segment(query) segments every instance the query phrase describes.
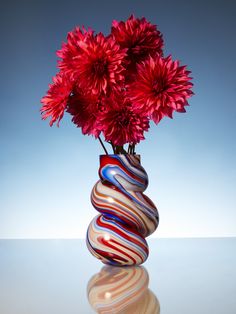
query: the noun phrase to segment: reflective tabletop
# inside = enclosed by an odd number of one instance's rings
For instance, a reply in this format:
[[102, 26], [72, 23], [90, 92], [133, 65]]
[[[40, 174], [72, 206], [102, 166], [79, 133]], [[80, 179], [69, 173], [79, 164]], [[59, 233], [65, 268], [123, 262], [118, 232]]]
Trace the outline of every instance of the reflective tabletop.
[[89, 253], [84, 240], [0, 240], [0, 314], [37, 314], [41, 313], [60, 314], [118, 313], [127, 314], [153, 314], [160, 313], [164, 314], [195, 313], [207, 314], [211, 313], [236, 314], [236, 238], [223, 238], [203, 239], [149, 239], [150, 255], [146, 263], [138, 267], [115, 267], [103, 265]]

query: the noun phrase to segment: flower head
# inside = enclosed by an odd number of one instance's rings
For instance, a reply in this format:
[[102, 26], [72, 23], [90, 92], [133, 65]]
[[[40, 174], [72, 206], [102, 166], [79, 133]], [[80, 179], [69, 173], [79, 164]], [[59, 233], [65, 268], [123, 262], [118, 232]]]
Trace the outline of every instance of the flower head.
[[180, 66], [178, 61], [173, 61], [170, 56], [163, 58], [157, 55], [155, 58], [149, 57], [148, 59], [137, 66], [137, 72], [135, 82], [130, 83], [127, 87], [127, 93], [136, 108], [138, 108], [144, 112], [157, 123], [161, 120], [163, 116], [167, 116], [172, 117], [172, 111], [185, 112], [184, 107], [188, 105], [187, 99], [194, 93], [191, 90], [193, 84], [190, 82], [191, 78], [189, 75], [190, 71], [186, 71], [186, 66]]
[[59, 63], [59, 67], [63, 70], [69, 72], [76, 81], [78, 86], [82, 89], [93, 93], [94, 94], [106, 94], [112, 90], [119, 88], [119, 83], [125, 79], [123, 74], [124, 70], [124, 59], [126, 55], [126, 49], [121, 49], [112, 36], [106, 37], [101, 33], [94, 35], [92, 31], [82, 33], [79, 29], [73, 33], [73, 32], [68, 35], [68, 43], [64, 45], [62, 49], [58, 54], [62, 59]]
[[70, 97], [66, 111], [72, 115], [72, 121], [77, 127], [81, 127], [83, 134], [92, 135], [96, 138], [98, 137], [101, 131], [101, 127], [99, 123], [99, 116], [104, 110], [103, 106], [102, 101], [97, 95], [90, 94], [77, 89], [75, 93], [72, 95]]
[[82, 29], [80, 27], [76, 27], [75, 29], [68, 33], [67, 37], [67, 41], [66, 43], [62, 43], [62, 47], [61, 49], [57, 51], [57, 56], [62, 60], [58, 60], [58, 67], [59, 67], [61, 71], [65, 72], [73, 77], [75, 69], [76, 61], [78, 55], [82, 53], [82, 49], [80, 46], [81, 43], [85, 43], [89, 41], [89, 40], [93, 35], [94, 31], [89, 28], [87, 31], [83, 26]]
[[139, 142], [144, 139], [144, 131], [147, 131], [149, 127], [149, 119], [139, 111], [133, 107], [128, 98], [113, 95], [107, 100], [108, 104], [105, 111], [101, 114], [100, 121], [102, 128], [103, 133], [106, 141], [110, 141], [115, 145], [121, 146], [126, 143], [135, 144]]
[[52, 126], [58, 120], [57, 124], [59, 127], [59, 122], [62, 118], [70, 95], [73, 89], [73, 81], [68, 78], [66, 74], [59, 73], [54, 77], [53, 78], [53, 83], [49, 85], [49, 89], [47, 93], [41, 100], [41, 102], [43, 105], [40, 110], [42, 114], [42, 119], [47, 119], [45, 118], [51, 117], [50, 126]]
[[112, 30], [111, 32], [114, 36], [116, 40], [122, 48], [127, 48], [128, 60], [130, 63], [129, 69], [130, 67], [133, 71], [137, 63], [145, 60], [149, 55], [153, 56], [156, 54], [162, 55], [163, 42], [162, 35], [159, 30], [157, 30], [156, 26], [147, 21], [144, 17], [141, 19], [136, 18], [132, 14], [126, 22], [122, 21], [118, 22], [114, 19], [112, 26]]

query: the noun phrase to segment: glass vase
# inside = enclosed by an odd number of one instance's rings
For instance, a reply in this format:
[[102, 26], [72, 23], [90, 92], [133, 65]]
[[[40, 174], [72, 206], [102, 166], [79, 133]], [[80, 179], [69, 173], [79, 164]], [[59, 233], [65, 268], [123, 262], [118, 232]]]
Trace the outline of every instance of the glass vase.
[[94, 207], [99, 213], [91, 222], [87, 231], [86, 241], [88, 249], [96, 258], [100, 259], [103, 263], [116, 266], [139, 265], [145, 262], [149, 253], [148, 245], [145, 238], [155, 231], [159, 222], [159, 217], [157, 209], [153, 202], [143, 193], [148, 185], [148, 177], [145, 169], [141, 166], [140, 159], [140, 155], [122, 154], [115, 154], [111, 155], [100, 155], [99, 180], [94, 186], [91, 193], [91, 201]]

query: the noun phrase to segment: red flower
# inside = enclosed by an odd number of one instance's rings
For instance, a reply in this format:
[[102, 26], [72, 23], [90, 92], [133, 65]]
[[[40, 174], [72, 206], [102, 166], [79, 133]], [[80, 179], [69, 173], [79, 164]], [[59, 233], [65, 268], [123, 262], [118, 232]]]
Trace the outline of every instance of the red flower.
[[53, 78], [53, 84], [49, 84], [49, 89], [46, 95], [40, 100], [43, 105], [40, 110], [42, 114], [42, 119], [47, 119], [45, 118], [51, 117], [50, 126], [52, 126], [58, 119], [57, 126], [59, 126], [59, 122], [62, 118], [64, 114], [65, 109], [67, 105], [68, 100], [73, 88], [73, 82], [70, 80], [68, 78], [65, 74], [59, 73], [54, 77]]
[[123, 146], [126, 143], [135, 144], [139, 142], [144, 139], [144, 131], [147, 131], [149, 127], [149, 119], [145, 116], [141, 114], [138, 110], [133, 108], [129, 100], [123, 97], [112, 96], [107, 102], [110, 106], [101, 114], [100, 121], [105, 139], [107, 141], [111, 141], [115, 145]]
[[105, 37], [102, 33], [98, 33], [95, 37], [91, 31], [83, 35], [79, 28], [77, 31], [68, 35], [68, 42], [58, 54], [63, 60], [58, 62], [60, 68], [70, 73], [76, 80], [79, 87], [84, 90], [97, 94], [110, 92], [113, 88], [118, 88], [118, 84], [124, 79], [123, 73], [124, 69], [123, 62], [126, 55], [126, 49], [121, 49], [112, 36]]
[[86, 42], [92, 37], [94, 32], [92, 29], [88, 29], [88, 32], [83, 26], [82, 31], [80, 27], [76, 27], [75, 29], [68, 33], [67, 38], [67, 42], [62, 44], [62, 48], [61, 49], [57, 51], [57, 56], [62, 59], [58, 61], [58, 66], [61, 70], [62, 71], [72, 75], [74, 74], [76, 63], [76, 59], [82, 52], [80, 45], [81, 42]]
[[70, 97], [66, 111], [73, 116], [72, 122], [82, 129], [82, 134], [93, 135], [97, 138], [100, 135], [101, 129], [99, 122], [99, 116], [103, 110], [102, 100], [95, 95], [87, 93], [83, 93], [81, 89], [80, 91], [77, 90], [75, 94]]
[[144, 18], [140, 19], [134, 17], [132, 14], [129, 19], [125, 22], [122, 21], [118, 22], [115, 19], [112, 24], [112, 30], [111, 32], [114, 36], [116, 40], [122, 48], [128, 48], [127, 54], [129, 62], [131, 63], [129, 67], [131, 71], [135, 69], [136, 64], [146, 59], [149, 55], [153, 56], [156, 54], [162, 55], [163, 42], [162, 35], [158, 29], [157, 31], [156, 25], [153, 25]]
[[144, 112], [157, 123], [161, 120], [163, 116], [167, 116], [172, 117], [172, 111], [185, 112], [184, 107], [188, 105], [187, 99], [194, 93], [191, 90], [193, 85], [190, 81], [189, 73], [192, 73], [186, 70], [186, 66], [179, 66], [179, 61], [173, 61], [170, 56], [165, 58], [156, 55], [155, 59], [151, 57], [137, 66], [137, 72], [135, 81], [127, 86], [127, 93], [129, 96], [135, 107]]
[[[81, 127], [83, 134], [93, 135], [97, 138], [102, 131], [106, 140], [117, 146], [121, 146], [126, 143], [137, 144], [144, 138], [144, 131], [148, 131], [150, 118], [157, 124], [164, 116], [172, 117], [174, 111], [185, 112], [185, 108], [188, 104], [188, 98], [193, 94], [190, 73], [185, 66], [180, 66], [178, 61], [173, 61], [170, 56], [166, 58], [163, 57], [163, 42], [162, 35], [156, 27], [144, 18], [139, 19], [131, 15], [126, 22], [113, 20], [111, 35], [105, 36], [101, 33], [95, 35], [93, 30], [77, 27], [67, 34], [67, 42], [62, 44], [62, 48], [57, 52], [60, 71], [53, 79], [53, 83], [49, 85], [49, 89], [46, 95], [41, 99], [42, 105], [41, 112], [43, 120], [51, 116], [50, 127], [56, 122], [58, 126], [65, 110], [72, 115], [72, 121], [77, 127]], [[122, 152], [122, 148], [117, 148], [117, 152]]]

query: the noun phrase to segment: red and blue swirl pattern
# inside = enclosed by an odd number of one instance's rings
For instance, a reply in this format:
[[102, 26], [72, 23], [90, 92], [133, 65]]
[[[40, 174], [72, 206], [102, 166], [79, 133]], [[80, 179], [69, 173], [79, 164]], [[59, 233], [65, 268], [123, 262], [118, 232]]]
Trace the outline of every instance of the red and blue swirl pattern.
[[92, 220], [88, 228], [87, 235], [87, 245], [90, 252], [104, 263], [117, 266], [142, 264], [147, 258], [149, 253], [148, 246], [145, 238], [155, 231], [159, 222], [159, 217], [157, 209], [151, 200], [143, 193], [148, 185], [148, 177], [146, 172], [140, 163], [140, 159], [139, 155], [104, 155], [100, 156], [99, 180], [95, 185], [91, 194], [91, 202], [95, 208], [100, 214]]

